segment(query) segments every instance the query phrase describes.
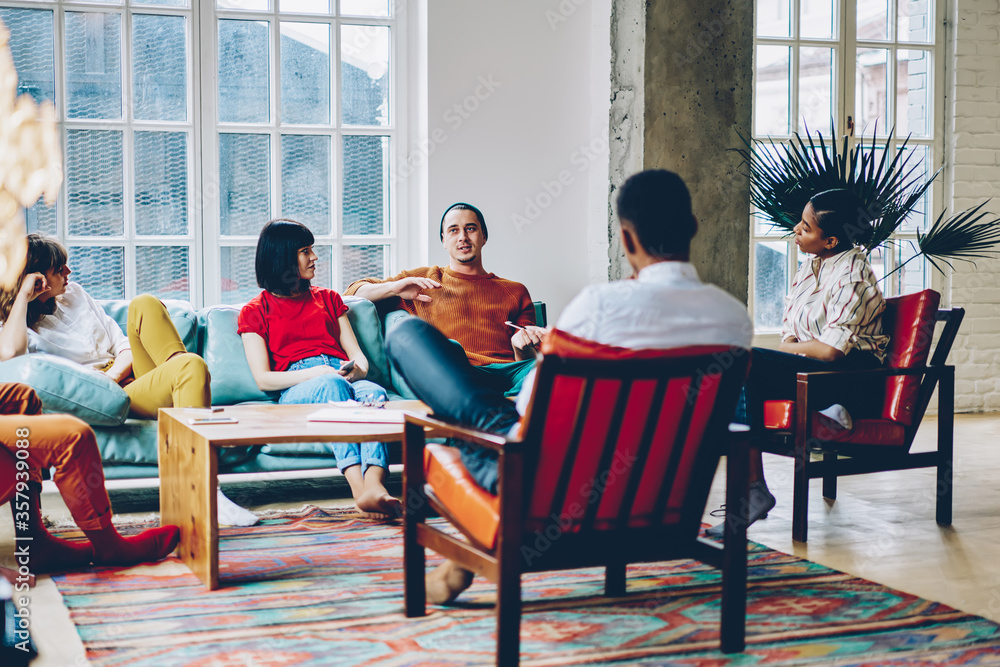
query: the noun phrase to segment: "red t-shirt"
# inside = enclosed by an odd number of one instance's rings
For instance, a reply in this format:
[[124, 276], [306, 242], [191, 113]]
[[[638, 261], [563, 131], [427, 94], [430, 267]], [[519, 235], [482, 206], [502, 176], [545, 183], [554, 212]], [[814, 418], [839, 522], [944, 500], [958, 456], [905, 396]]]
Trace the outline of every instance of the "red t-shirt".
[[347, 356], [340, 343], [340, 329], [338, 318], [349, 310], [335, 290], [311, 286], [309, 292], [295, 297], [277, 297], [264, 290], [241, 309], [238, 319], [238, 333], [256, 333], [263, 338], [269, 352], [271, 369], [284, 372], [293, 363], [302, 359], [321, 354], [326, 354], [346, 360]]

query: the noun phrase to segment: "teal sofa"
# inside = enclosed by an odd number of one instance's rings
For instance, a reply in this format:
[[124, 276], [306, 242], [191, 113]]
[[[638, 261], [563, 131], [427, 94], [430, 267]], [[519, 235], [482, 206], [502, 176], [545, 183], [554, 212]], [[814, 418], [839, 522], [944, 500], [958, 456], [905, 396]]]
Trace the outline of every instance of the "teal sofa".
[[[96, 433], [106, 477], [110, 479], [158, 477], [156, 420], [128, 419], [128, 398], [122, 389], [105, 377], [61, 358], [43, 354], [31, 354], [0, 363], [0, 382], [23, 382], [35, 388], [42, 400], [45, 411], [74, 414], [90, 424]], [[185, 301], [165, 300], [169, 313], [189, 351], [198, 353], [205, 359], [211, 374], [213, 405], [228, 405], [275, 402], [278, 396], [259, 391], [252, 377], [237, 330], [238, 306], [215, 306], [196, 311]], [[219, 473], [239, 473], [329, 468], [336, 466], [331, 443], [292, 443], [223, 449], [219, 458]], [[368, 378], [384, 387], [392, 399], [416, 398], [399, 376], [391, 371], [384, 350], [383, 324], [372, 302], [358, 297], [343, 297], [349, 308], [348, 315], [361, 347], [370, 364]], [[101, 304], [125, 331], [128, 301], [108, 301]], [[403, 313], [391, 313], [390, 324]], [[390, 451], [398, 458], [398, 446]]]

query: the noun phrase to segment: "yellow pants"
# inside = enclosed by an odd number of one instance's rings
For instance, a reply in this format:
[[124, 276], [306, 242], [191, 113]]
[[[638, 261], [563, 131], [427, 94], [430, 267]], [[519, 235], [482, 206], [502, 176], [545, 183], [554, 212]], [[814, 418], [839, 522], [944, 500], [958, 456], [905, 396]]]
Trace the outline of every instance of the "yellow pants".
[[159, 407], [206, 407], [211, 405], [210, 375], [203, 359], [195, 353], [188, 353], [163, 303], [150, 294], [136, 296], [129, 304], [127, 329], [133, 360], [134, 381], [123, 388], [131, 399], [131, 416], [156, 419]]

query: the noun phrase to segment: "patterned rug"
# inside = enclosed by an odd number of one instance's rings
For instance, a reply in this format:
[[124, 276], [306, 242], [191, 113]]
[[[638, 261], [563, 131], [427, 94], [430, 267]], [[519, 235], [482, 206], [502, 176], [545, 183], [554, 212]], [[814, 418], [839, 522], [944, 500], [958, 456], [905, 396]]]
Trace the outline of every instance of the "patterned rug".
[[[220, 561], [222, 588], [209, 593], [178, 559], [126, 569], [105, 568], [54, 577], [94, 666], [238, 666], [331, 665], [401, 666], [416, 665], [485, 665], [493, 662], [495, 620], [493, 585], [479, 578], [454, 607], [430, 607], [427, 617], [408, 619], [402, 615], [403, 594], [401, 525], [375, 523], [350, 512], [311, 507], [266, 519], [258, 527], [222, 529]], [[748, 647], [744, 654], [727, 656], [718, 652], [719, 576], [714, 569], [688, 561], [628, 567], [628, 596], [615, 599], [602, 598], [603, 571], [594, 569], [524, 576], [525, 609], [521, 629], [521, 664], [550, 666], [619, 664], [707, 666], [738, 665], [1000, 665], [1000, 627], [993, 622], [754, 544], [751, 552], [747, 627]], [[142, 526], [128, 526], [122, 532], [134, 532]]]

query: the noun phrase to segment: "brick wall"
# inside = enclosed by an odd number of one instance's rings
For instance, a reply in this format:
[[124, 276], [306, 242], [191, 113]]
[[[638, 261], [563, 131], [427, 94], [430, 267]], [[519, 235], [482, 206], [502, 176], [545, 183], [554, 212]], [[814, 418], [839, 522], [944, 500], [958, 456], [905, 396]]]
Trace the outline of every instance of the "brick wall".
[[[952, 0], [949, 13], [951, 39], [946, 58], [947, 80], [946, 117], [948, 125], [945, 140], [948, 164], [952, 165], [950, 181], [946, 184], [951, 200], [948, 211], [961, 210], [993, 197], [986, 208], [1000, 216], [1000, 0]], [[950, 358], [956, 366], [956, 410], [960, 412], [1000, 411], [1000, 260], [977, 260], [975, 267], [958, 261], [951, 279], [951, 304], [966, 308], [966, 317]]]

